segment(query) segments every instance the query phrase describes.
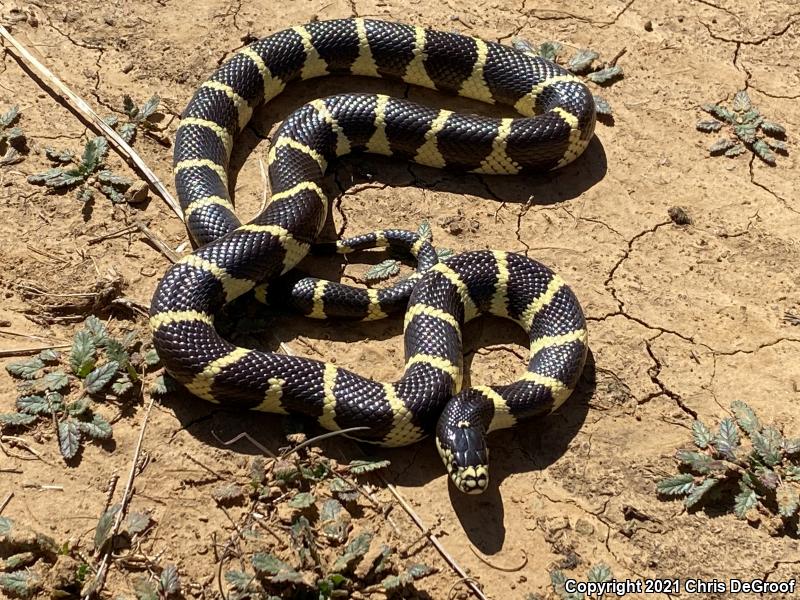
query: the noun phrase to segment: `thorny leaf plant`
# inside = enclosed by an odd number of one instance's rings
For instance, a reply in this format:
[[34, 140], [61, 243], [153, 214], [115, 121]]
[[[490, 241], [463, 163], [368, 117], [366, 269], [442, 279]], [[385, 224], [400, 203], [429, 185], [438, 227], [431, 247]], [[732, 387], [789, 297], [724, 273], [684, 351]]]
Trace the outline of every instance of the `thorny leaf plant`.
[[766, 119], [752, 103], [746, 91], [742, 90], [736, 93], [730, 108], [725, 107], [721, 104], [704, 104], [701, 108], [715, 118], [697, 121], [696, 130], [707, 133], [724, 132], [726, 136], [719, 139], [709, 147], [709, 153], [713, 156], [723, 155], [732, 158], [743, 154], [749, 151], [771, 166], [775, 166], [777, 159], [776, 153], [786, 155], [788, 151], [785, 142], [786, 129], [783, 125]]
[[[537, 47], [523, 39], [518, 38], [513, 41], [514, 48], [524, 53], [534, 56], [538, 56], [558, 63], [572, 73], [598, 85], [610, 85], [623, 76], [623, 70], [616, 62], [620, 55], [608, 62], [597, 62], [600, 57], [599, 53], [590, 49], [579, 49], [566, 63], [562, 60], [563, 45], [553, 41], [545, 41]], [[612, 117], [612, 110], [610, 104], [601, 95], [593, 94], [597, 115]]]
[[[553, 569], [550, 573], [551, 584], [556, 595], [562, 600], [583, 600], [587, 597], [581, 592], [568, 592], [565, 587], [567, 577], [564, 572], [558, 569]], [[590, 568], [587, 572], [583, 580], [590, 582], [599, 583], [610, 581], [614, 578], [612, 570], [606, 564], [600, 563]], [[531, 593], [526, 596], [524, 600], [540, 600], [543, 596]]]
[[15, 125], [21, 114], [17, 106], [13, 106], [7, 111], [0, 115], [0, 166], [4, 166], [18, 163], [22, 161], [23, 157], [21, 153], [24, 149], [26, 142], [25, 135], [23, 131], [20, 127]]
[[51, 421], [56, 429], [61, 455], [68, 460], [75, 458], [85, 440], [106, 440], [112, 437], [112, 425], [94, 409], [102, 400], [122, 400], [130, 396], [140, 384], [140, 374], [146, 367], [158, 365], [158, 357], [152, 350], [142, 355], [136, 351], [137, 343], [131, 334], [121, 339], [112, 337], [103, 323], [95, 316], [86, 319], [84, 328], [76, 333], [67, 359], [55, 350], [44, 350], [31, 359], [9, 363], [6, 368], [10, 375], [20, 380], [15, 412], [0, 414], [0, 428], [19, 428], [30, 427], [42, 421]]
[[76, 189], [77, 198], [85, 203], [93, 199], [96, 189], [116, 204], [126, 201], [125, 191], [133, 185], [133, 181], [123, 176], [118, 175], [105, 168], [105, 162], [108, 150], [108, 141], [102, 136], [88, 140], [80, 158], [68, 151], [59, 151], [49, 148], [45, 151], [47, 157], [55, 166], [41, 173], [28, 176], [28, 183], [45, 186], [53, 191]]
[[[285, 451], [279, 458], [267, 459], [256, 457], [251, 464], [250, 475], [252, 509], [240, 529], [244, 540], [254, 542], [255, 552], [239, 552], [223, 557], [223, 562], [236, 557], [241, 568], [224, 571], [230, 599], [256, 598], [290, 598], [306, 599], [349, 598], [354, 591], [383, 593], [388, 596], [413, 592], [413, 581], [435, 572], [431, 567], [418, 563], [404, 564], [396, 549], [378, 542], [373, 531], [366, 529], [353, 530], [352, 519], [366, 508], [358, 502], [363, 493], [354, 479], [374, 470], [384, 468], [390, 463], [385, 460], [356, 460], [344, 465], [323, 457], [316, 447]], [[288, 539], [265, 535], [265, 531], [279, 526], [285, 527], [289, 532]], [[303, 443], [304, 434], [292, 434], [287, 438], [294, 443]]]
[[735, 401], [730, 405], [734, 417], [722, 419], [716, 432], [697, 419], [692, 425], [694, 449], [680, 449], [675, 455], [680, 464], [681, 473], [658, 482], [656, 488], [659, 494], [666, 497], [682, 496], [687, 509], [697, 506], [713, 497], [734, 496], [732, 508], [735, 515], [756, 525], [763, 523], [771, 534], [800, 535], [798, 524], [800, 505], [800, 438], [787, 438], [776, 428], [762, 424], [753, 410], [745, 402]]
[[[138, 128], [150, 133], [158, 131], [157, 124], [163, 117], [157, 110], [161, 99], [158, 95], [154, 95], [139, 108], [130, 96], [126, 94], [123, 98], [123, 110], [128, 120], [123, 123], [115, 114], [103, 119], [107, 124], [115, 129], [120, 136], [129, 144], [135, 139]], [[155, 136], [158, 141], [163, 143], [163, 138]]]

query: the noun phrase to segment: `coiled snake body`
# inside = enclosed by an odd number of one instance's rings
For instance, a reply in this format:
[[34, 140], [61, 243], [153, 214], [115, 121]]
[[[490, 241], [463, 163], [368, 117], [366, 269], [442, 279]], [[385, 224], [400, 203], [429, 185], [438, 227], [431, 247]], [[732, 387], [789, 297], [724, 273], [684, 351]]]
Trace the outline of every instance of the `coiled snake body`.
[[[174, 147], [176, 185], [189, 231], [200, 248], [171, 267], [159, 284], [152, 301], [150, 322], [156, 348], [168, 372], [195, 395], [209, 401], [276, 413], [298, 412], [315, 418], [329, 430], [366, 425], [356, 438], [393, 447], [413, 443], [433, 432], [451, 478], [462, 492], [482, 492], [488, 481], [486, 433], [553, 410], [568, 398], [582, 370], [587, 350], [585, 321], [578, 301], [559, 276], [537, 262], [515, 253], [491, 251], [466, 252], [439, 263], [427, 242], [398, 230], [376, 232], [338, 244], [342, 252], [358, 247], [395, 244], [409, 248], [420, 258], [420, 270], [409, 280], [387, 290], [353, 289], [326, 281], [303, 279], [290, 285], [294, 304], [314, 318], [335, 314], [372, 320], [406, 307], [404, 336], [406, 362], [403, 376], [395, 383], [374, 382], [330, 363], [236, 347], [216, 333], [213, 317], [224, 304], [253, 289], [258, 294], [307, 255], [326, 219], [329, 203], [320, 185], [330, 160], [353, 151], [395, 156], [430, 166], [474, 172], [511, 174], [557, 168], [577, 158], [593, 135], [595, 116], [591, 94], [579, 80], [551, 62], [474, 38], [377, 20], [349, 19], [314, 22], [275, 33], [237, 52], [199, 88], [185, 110]], [[512, 105], [524, 118], [498, 119], [434, 109], [378, 94], [345, 94], [317, 100], [300, 108], [284, 121], [269, 151], [270, 204], [248, 224], [239, 223], [229, 199], [227, 169], [234, 137], [248, 121], [255, 107], [277, 96], [291, 80], [313, 78], [333, 73], [391, 78], [484, 101]], [[516, 320], [530, 336], [530, 358], [526, 373], [511, 385], [462, 389], [461, 325], [482, 313]]]

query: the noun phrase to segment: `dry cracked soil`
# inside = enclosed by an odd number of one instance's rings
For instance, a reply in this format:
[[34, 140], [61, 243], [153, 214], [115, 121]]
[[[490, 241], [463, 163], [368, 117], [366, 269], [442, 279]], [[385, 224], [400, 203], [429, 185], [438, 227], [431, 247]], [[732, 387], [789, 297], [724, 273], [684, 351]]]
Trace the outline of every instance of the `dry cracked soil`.
[[[101, 115], [120, 114], [124, 93], [140, 102], [158, 93], [164, 117], [154, 135], [139, 134], [134, 147], [172, 192], [170, 139], [192, 92], [216, 65], [248, 39], [310, 20], [355, 16], [385, 18], [462, 32], [501, 42], [557, 40], [569, 50], [593, 47], [605, 60], [618, 54], [624, 77], [608, 87], [591, 86], [613, 106], [613, 121], [604, 120], [585, 155], [562, 170], [538, 178], [463, 176], [367, 156], [342, 160], [332, 169], [328, 184], [337, 197], [325, 235], [355, 234], [379, 227], [415, 228], [425, 219], [432, 225], [435, 245], [458, 250], [493, 248], [521, 252], [556, 269], [576, 291], [589, 321], [591, 357], [578, 392], [549, 418], [493, 435], [491, 489], [479, 498], [453, 493], [432, 442], [377, 453], [392, 462], [385, 475], [489, 598], [555, 597], [547, 571], [557, 568], [581, 580], [592, 565], [606, 563], [617, 578], [793, 578], [800, 560], [797, 538], [771, 535], [723, 510], [685, 510], [680, 501], [664, 501], [655, 494], [655, 482], [675, 471], [674, 451], [689, 444], [693, 419], [717, 423], [741, 399], [789, 434], [800, 435], [800, 324], [800, 215], [797, 136], [800, 126], [800, 8], [795, 2], [716, 0], [537, 1], [293, 0], [279, 5], [257, 0], [16, 1], [1, 0], [2, 18], [15, 37]], [[46, 146], [79, 152], [91, 131], [21, 62], [6, 51], [0, 71], [0, 110], [18, 104], [30, 151], [21, 163], [0, 168], [0, 357], [11, 362], [24, 349], [71, 339], [84, 317], [95, 309], [115, 332], [132, 331], [147, 339], [146, 319], [134, 307], [146, 306], [169, 259], [133, 225], [140, 221], [177, 253], [189, 251], [183, 224], [156, 195], [138, 205], [113, 204], [101, 196], [84, 206], [71, 194], [50, 194], [25, 179], [47, 168]], [[211, 493], [221, 482], [247, 482], [248, 465], [259, 450], [245, 440], [222, 444], [244, 431], [273, 451], [285, 444], [280, 417], [238, 414], [177, 394], [153, 405], [142, 446], [129, 510], [149, 512], [156, 524], [135, 548], [140, 561], [114, 561], [105, 584], [104, 597], [133, 597], [133, 580], [166, 563], [177, 565], [186, 597], [218, 598], [218, 549], [233, 536], [247, 505], [222, 506]], [[113, 477], [120, 498], [149, 399], [146, 389], [142, 398], [97, 408], [113, 425], [113, 442], [85, 446], [79, 461], [64, 465], [51, 424], [3, 433], [0, 482], [3, 516], [72, 548], [93, 565], [91, 541]], [[265, 345], [281, 342], [294, 354], [331, 360], [378, 380], [393, 380], [403, 367], [400, 320], [359, 326], [284, 318], [271, 322]], [[246, 128], [234, 150], [236, 207], [244, 217], [256, 213], [265, 191], [260, 165], [275, 125], [301, 103], [323, 94], [374, 89], [449, 108], [473, 109], [468, 102], [382, 81], [330, 80], [292, 87]], [[707, 148], [714, 138], [694, 129], [704, 102], [730, 101], [743, 88], [764, 114], [787, 127], [789, 152], [772, 168], [748, 152], [736, 158], [710, 157]], [[479, 320], [465, 329], [466, 362], [472, 383], [503, 384], [524, 371], [525, 341], [517, 330], [501, 321]], [[383, 483], [374, 479], [371, 494], [392, 520], [358, 515], [398, 548], [411, 545], [420, 533]], [[422, 543], [414, 553], [438, 571], [416, 583], [421, 598], [469, 597], [471, 592], [431, 545]], [[319, 273], [361, 285], [369, 263], [313, 263]], [[325, 454], [343, 463], [361, 454], [356, 444], [338, 437], [323, 444]], [[0, 376], [0, 412], [13, 411], [17, 384], [4, 370]], [[692, 224], [675, 224], [667, 212], [676, 205], [686, 210]], [[130, 177], [137, 175], [112, 151], [108, 166]], [[734, 597], [721, 592], [694, 597]], [[385, 597], [375, 590], [360, 597]]]

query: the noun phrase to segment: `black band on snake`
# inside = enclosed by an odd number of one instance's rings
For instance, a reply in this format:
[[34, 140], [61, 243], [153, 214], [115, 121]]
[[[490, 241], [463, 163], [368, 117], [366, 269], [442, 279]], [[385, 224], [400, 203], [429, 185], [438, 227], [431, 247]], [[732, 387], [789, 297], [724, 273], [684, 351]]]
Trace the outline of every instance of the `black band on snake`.
[[[301, 279], [288, 285], [297, 307], [311, 316], [339, 315], [373, 320], [405, 308], [405, 371], [397, 383], [378, 383], [330, 363], [236, 347], [216, 333], [213, 317], [224, 304], [253, 289], [261, 294], [309, 253], [328, 215], [328, 201], [320, 185], [329, 162], [353, 151], [389, 155], [431, 166], [479, 173], [512, 174], [557, 168], [572, 161], [585, 150], [595, 129], [593, 96], [579, 80], [555, 64], [501, 45], [465, 36], [366, 18], [316, 22], [275, 33], [237, 52], [200, 87], [185, 110], [175, 142], [176, 187], [193, 240], [201, 247], [170, 268], [156, 289], [150, 315], [154, 344], [168, 372], [196, 396], [214, 402], [275, 413], [302, 412], [328, 430], [367, 426], [356, 438], [389, 446], [409, 445], [432, 433], [453, 481], [462, 492], [477, 493], [488, 483], [487, 433], [554, 410], [571, 394], [583, 367], [587, 350], [586, 324], [579, 303], [562, 279], [537, 262], [515, 253], [486, 251], [466, 252], [439, 263], [426, 242], [395, 232], [375, 232], [339, 250], [372, 244], [407, 243], [422, 259], [424, 271], [389, 291], [353, 290], [320, 280]], [[227, 168], [234, 137], [248, 121], [255, 107], [277, 96], [291, 80], [316, 78], [330, 73], [382, 77], [515, 108], [525, 118], [499, 119], [434, 109], [378, 94], [348, 94], [312, 101], [285, 119], [268, 152], [272, 200], [249, 224], [240, 224], [228, 196]], [[462, 324], [483, 313], [515, 320], [530, 336], [530, 358], [525, 375], [509, 385], [462, 390]]]

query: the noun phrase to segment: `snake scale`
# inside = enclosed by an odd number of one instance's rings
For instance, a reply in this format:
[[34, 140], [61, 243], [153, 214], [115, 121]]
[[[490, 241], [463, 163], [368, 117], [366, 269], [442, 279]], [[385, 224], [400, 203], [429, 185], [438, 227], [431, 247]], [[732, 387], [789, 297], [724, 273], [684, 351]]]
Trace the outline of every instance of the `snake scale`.
[[[564, 281], [545, 266], [520, 254], [496, 251], [465, 252], [440, 262], [426, 240], [400, 230], [379, 231], [337, 243], [340, 252], [371, 246], [397, 245], [416, 253], [421, 266], [411, 279], [385, 290], [358, 289], [322, 280], [294, 278], [286, 288], [296, 308], [312, 317], [342, 316], [370, 320], [404, 309], [405, 368], [402, 377], [394, 383], [375, 382], [331, 363], [238, 347], [223, 339], [214, 327], [214, 316], [226, 303], [251, 290], [262, 296], [309, 253], [327, 217], [330, 203], [321, 186], [328, 163], [340, 156], [359, 151], [392, 156], [429, 166], [476, 173], [509, 174], [556, 169], [576, 159], [587, 146], [594, 132], [595, 114], [592, 95], [579, 79], [551, 62], [475, 38], [391, 22], [356, 18], [313, 22], [274, 33], [238, 51], [199, 87], [185, 110], [175, 139], [174, 164], [177, 190], [190, 234], [199, 248], [172, 266], [158, 284], [151, 306], [150, 321], [155, 347], [168, 372], [193, 394], [208, 401], [274, 413], [300, 413], [316, 419], [322, 427], [331, 430], [363, 426], [356, 439], [388, 446], [409, 445], [432, 433], [454, 485], [466, 493], [481, 493], [488, 484], [487, 433], [554, 410], [567, 399], [581, 374], [587, 351], [586, 325], [579, 302]], [[228, 165], [234, 139], [251, 118], [254, 108], [276, 97], [291, 80], [305, 80], [330, 74], [346, 74], [393, 79], [516, 109], [522, 118], [492, 118], [431, 108], [379, 94], [341, 94], [309, 102], [286, 118], [275, 136], [268, 155], [272, 199], [254, 219], [243, 225], [234, 214], [228, 191]], [[482, 313], [515, 320], [530, 337], [530, 359], [525, 374], [509, 385], [462, 388], [462, 325]]]

